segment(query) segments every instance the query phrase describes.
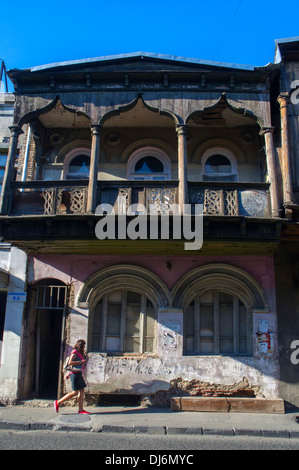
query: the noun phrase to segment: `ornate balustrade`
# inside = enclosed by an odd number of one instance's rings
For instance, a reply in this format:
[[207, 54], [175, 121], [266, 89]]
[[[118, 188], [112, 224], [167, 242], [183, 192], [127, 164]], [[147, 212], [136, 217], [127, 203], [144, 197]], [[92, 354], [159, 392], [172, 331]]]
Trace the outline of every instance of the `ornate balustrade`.
[[11, 185], [11, 199], [9, 214], [14, 215], [41, 214], [47, 215], [64, 214], [86, 214], [87, 190], [88, 180], [66, 180], [64, 181], [37, 181], [15, 182]]
[[[265, 183], [209, 182], [188, 182], [189, 202], [194, 210], [195, 204], [202, 204], [204, 214], [211, 215], [243, 216], [271, 218], [271, 212], [269, 190], [269, 184]], [[87, 214], [87, 204], [88, 180], [67, 180], [65, 181], [37, 181], [15, 182], [11, 184], [10, 215], [41, 214], [45, 215], [74, 214]], [[178, 204], [178, 181], [117, 181], [98, 181], [97, 190], [97, 204], [110, 204], [118, 214], [126, 214], [130, 205], [134, 205], [134, 213], [141, 213], [144, 206], [148, 214], [152, 209], [159, 213], [168, 212], [173, 204]]]
[[115, 213], [123, 214], [127, 213], [129, 206], [134, 206], [134, 213], [142, 212], [143, 207], [148, 213], [153, 210], [159, 213], [169, 212], [170, 207], [174, 204], [178, 204], [178, 183], [173, 181], [106, 181], [104, 182], [98, 182], [98, 191], [97, 204], [109, 204], [114, 207]]
[[227, 183], [221, 182], [203, 182], [197, 183], [189, 182], [189, 203], [192, 205], [199, 204], [203, 204], [203, 213], [207, 215], [249, 216], [250, 217], [271, 217], [271, 213], [269, 187], [269, 183], [243, 183], [231, 182]]

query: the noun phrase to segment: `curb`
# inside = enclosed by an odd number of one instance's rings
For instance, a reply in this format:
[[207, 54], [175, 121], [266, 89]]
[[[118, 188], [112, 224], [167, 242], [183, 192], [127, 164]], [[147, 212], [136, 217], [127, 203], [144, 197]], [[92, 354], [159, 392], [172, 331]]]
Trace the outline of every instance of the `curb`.
[[262, 437], [287, 438], [299, 438], [299, 431], [279, 430], [250, 429], [242, 428], [223, 429], [219, 428], [185, 427], [151, 426], [126, 426], [110, 425], [86, 426], [50, 423], [44, 422], [33, 422], [29, 423], [10, 421], [0, 421], [0, 430], [25, 431], [54, 431], [77, 432], [110, 433], [137, 434], [164, 435], [199, 435], [206, 436], [210, 435], [225, 436], [239, 436]]

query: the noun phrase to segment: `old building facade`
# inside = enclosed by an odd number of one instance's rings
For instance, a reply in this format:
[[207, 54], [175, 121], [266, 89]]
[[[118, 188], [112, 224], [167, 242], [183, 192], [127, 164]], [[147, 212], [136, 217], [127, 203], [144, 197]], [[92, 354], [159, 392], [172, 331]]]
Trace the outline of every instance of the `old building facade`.
[[[76, 339], [85, 338], [89, 355], [86, 373], [89, 394], [146, 397], [153, 403], [166, 404], [172, 394], [226, 395], [279, 398], [296, 403], [294, 389], [281, 380], [282, 343], [292, 339], [284, 333], [283, 316], [284, 290], [277, 287], [283, 262], [283, 239], [295, 235], [297, 202], [293, 173], [297, 152], [298, 110], [290, 105], [290, 90], [288, 68], [296, 75], [298, 43], [292, 39], [292, 63], [281, 58], [266, 67], [246, 67], [143, 53], [68, 62], [8, 72], [15, 88], [15, 111], [1, 201], [1, 236], [28, 256], [26, 289], [27, 299], [23, 313], [20, 337], [17, 397], [59, 395], [67, 385], [63, 376], [63, 359]], [[198, 208], [202, 209], [202, 244], [195, 244]], [[20, 134], [24, 141], [19, 154], [17, 176], [12, 177]], [[190, 222], [190, 227], [176, 236], [177, 220]], [[293, 112], [292, 136], [287, 135], [290, 119], [284, 115]], [[284, 42], [276, 46], [282, 54]], [[182, 217], [176, 218], [174, 207]], [[290, 304], [290, 315], [296, 315]]]

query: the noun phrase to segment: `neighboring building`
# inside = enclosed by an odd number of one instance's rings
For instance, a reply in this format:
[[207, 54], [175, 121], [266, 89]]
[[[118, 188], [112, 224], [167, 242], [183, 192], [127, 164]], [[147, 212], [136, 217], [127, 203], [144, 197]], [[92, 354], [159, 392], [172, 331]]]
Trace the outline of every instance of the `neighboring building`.
[[[11, 295], [25, 291], [27, 264], [26, 254], [17, 248], [0, 240], [0, 241], [0, 397], [3, 399], [14, 400], [18, 397], [19, 383], [19, 366], [20, 350], [22, 337], [21, 333], [23, 317], [24, 301], [23, 295], [19, 297]], [[14, 93], [0, 92], [0, 99], [0, 194], [2, 189], [2, 185], [10, 143], [10, 132], [9, 128], [13, 123], [14, 106], [15, 98]], [[16, 168], [11, 173], [16, 172]]]
[[[25, 70], [11, 70], [8, 74], [15, 87], [16, 101], [9, 156], [3, 183], [0, 220], [2, 238], [28, 254], [27, 300], [20, 336], [18, 397], [55, 396], [66, 387], [62, 372], [63, 359], [77, 338], [85, 338], [89, 355], [86, 377], [90, 394], [149, 397], [153, 404], [167, 404], [172, 395], [192, 393], [283, 398], [291, 402], [289, 388], [280, 378], [280, 324], [284, 323], [283, 290], [276, 285], [283, 262], [281, 235], [296, 230], [297, 200], [290, 196], [297, 191], [292, 182], [292, 160], [295, 156], [298, 129], [294, 123], [292, 154], [284, 136], [287, 120], [279, 113], [278, 98], [282, 108], [289, 84], [280, 85], [286, 70], [285, 61], [259, 68], [141, 53], [46, 65]], [[198, 250], [185, 230], [181, 239], [176, 236], [177, 218], [172, 214], [173, 203], [182, 211], [185, 203], [191, 205], [192, 230], [196, 233], [195, 211], [200, 204], [203, 208], [203, 246]], [[14, 162], [19, 136], [23, 132], [24, 141], [19, 155], [17, 178], [13, 182]], [[115, 223], [96, 207], [113, 208], [117, 216]], [[139, 214], [157, 210], [157, 226], [150, 226], [151, 218]], [[167, 213], [170, 224], [169, 238], [163, 223]], [[284, 343], [294, 338], [282, 331]], [[98, 238], [107, 229], [107, 238]]]
[[13, 93], [9, 93], [1, 92], [0, 95], [0, 185], [1, 185], [0, 189], [2, 189], [2, 183], [5, 171], [6, 162], [9, 148], [10, 137], [10, 133], [9, 126], [11, 126], [13, 122], [14, 107], [15, 97]]
[[282, 226], [279, 248], [275, 254], [276, 292], [278, 319], [279, 354], [280, 372], [280, 383], [279, 390], [280, 396], [290, 403], [299, 406], [299, 371], [298, 367], [299, 325], [299, 233], [298, 228], [299, 212], [299, 81], [299, 37], [295, 38], [276, 40], [275, 62], [279, 68], [279, 75], [276, 80], [274, 89], [277, 95], [279, 89], [278, 103], [273, 102], [273, 125], [275, 126], [274, 141], [278, 156], [278, 163], [283, 173], [283, 178], [286, 183], [282, 187], [281, 199], [288, 213], [289, 221]]

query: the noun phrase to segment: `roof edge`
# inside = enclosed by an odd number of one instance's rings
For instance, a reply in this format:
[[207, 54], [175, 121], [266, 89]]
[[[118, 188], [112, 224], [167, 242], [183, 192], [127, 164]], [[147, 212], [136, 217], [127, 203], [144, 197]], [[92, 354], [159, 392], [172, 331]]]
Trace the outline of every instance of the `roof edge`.
[[255, 66], [222, 62], [217, 62], [209, 60], [204, 60], [179, 56], [144, 52], [136, 52], [132, 53], [128, 53], [96, 57], [92, 58], [73, 60], [46, 64], [25, 69], [13, 69], [8, 72], [36, 72], [51, 69], [76, 65], [82, 65], [97, 62], [102, 62], [134, 58], [148, 58], [168, 61], [177, 62], [181, 62], [193, 64], [227, 68], [245, 70], [254, 72]]
[[280, 39], [276, 39], [273, 41], [277, 44], [281, 44], [291, 42], [295, 42], [299, 41], [299, 36], [295, 36], [297, 37], [284, 38]]

